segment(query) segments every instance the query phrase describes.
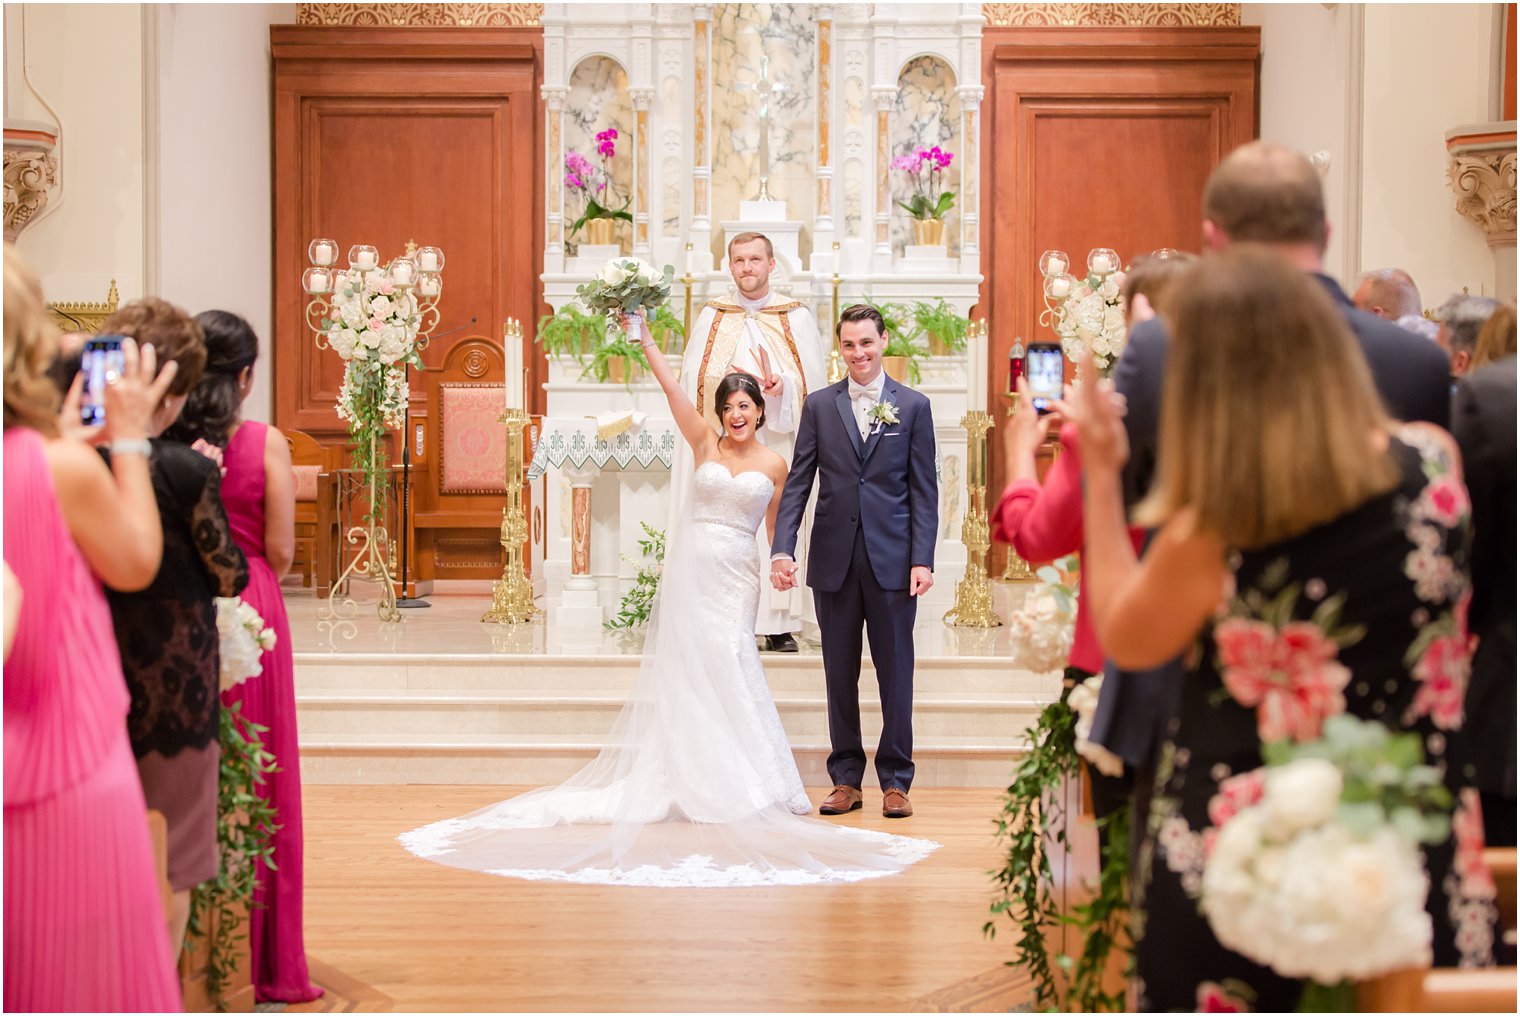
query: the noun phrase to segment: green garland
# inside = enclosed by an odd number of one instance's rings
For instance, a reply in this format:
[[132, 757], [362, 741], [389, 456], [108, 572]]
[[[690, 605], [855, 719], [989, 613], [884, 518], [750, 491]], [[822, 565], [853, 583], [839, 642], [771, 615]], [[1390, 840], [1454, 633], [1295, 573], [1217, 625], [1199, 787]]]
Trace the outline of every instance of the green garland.
[[[1034, 983], [1035, 1007], [1041, 1011], [1124, 1011], [1125, 994], [1105, 994], [1101, 985], [1109, 956], [1124, 932], [1127, 918], [1128, 812], [1124, 808], [1099, 823], [1107, 835], [1102, 855], [1102, 871], [1096, 896], [1067, 915], [1060, 914], [1049, 856], [1043, 845], [1050, 841], [1069, 852], [1067, 825], [1058, 802], [1062, 783], [1079, 775], [1081, 761], [1076, 750], [1076, 714], [1066, 703], [1071, 690], [1084, 674], [1069, 668], [1061, 699], [1048, 705], [1025, 734], [1031, 749], [1016, 766], [996, 823], [998, 838], [1008, 843], [1003, 867], [991, 873], [999, 893], [989, 908], [994, 918], [983, 925], [984, 935], [995, 938], [998, 916], [1006, 913], [1018, 929], [1014, 959], [1006, 964], [1026, 969]], [[1074, 928], [1084, 945], [1079, 957], [1050, 954], [1046, 934], [1060, 922]], [[1064, 998], [1055, 969], [1066, 975]]]
[[[603, 623], [606, 630], [632, 629], [644, 625], [648, 621], [661, 576], [661, 569], [665, 554], [665, 531], [652, 528], [647, 522], [640, 522], [647, 538], [638, 541], [641, 559], [653, 558], [655, 564], [639, 566], [633, 585], [621, 600], [617, 617]], [[634, 563], [632, 559], [623, 554], [624, 560]]]
[[256, 793], [256, 786], [276, 770], [274, 757], [265, 750], [261, 735], [269, 729], [241, 717], [241, 701], [220, 709], [220, 763], [218, 793], [218, 852], [220, 863], [217, 877], [196, 887], [192, 894], [185, 949], [190, 952], [192, 941], [207, 934], [206, 921], [212, 921], [206, 988], [218, 1011], [225, 1011], [224, 989], [236, 968], [236, 944], [247, 936], [240, 930], [242, 914], [252, 908], [260, 861], [270, 870], [276, 870], [272, 837], [277, 828], [275, 809]]

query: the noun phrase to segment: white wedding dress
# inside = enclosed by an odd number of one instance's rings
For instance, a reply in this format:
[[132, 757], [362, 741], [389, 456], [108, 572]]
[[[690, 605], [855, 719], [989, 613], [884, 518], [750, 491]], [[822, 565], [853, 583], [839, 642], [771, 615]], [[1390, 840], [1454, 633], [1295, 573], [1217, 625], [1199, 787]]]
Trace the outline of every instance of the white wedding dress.
[[762, 568], [755, 538], [774, 490], [770, 478], [752, 470], [733, 476], [720, 462], [706, 462], [695, 471], [690, 501], [671, 536], [659, 593], [652, 611], [638, 681], [601, 754], [569, 781], [403, 834], [399, 839], [410, 852], [442, 864], [516, 878], [585, 883], [680, 887], [783, 885], [854, 881], [896, 873], [939, 847], [931, 841], [862, 830], [803, 816], [812, 811], [764, 675], [753, 632]]

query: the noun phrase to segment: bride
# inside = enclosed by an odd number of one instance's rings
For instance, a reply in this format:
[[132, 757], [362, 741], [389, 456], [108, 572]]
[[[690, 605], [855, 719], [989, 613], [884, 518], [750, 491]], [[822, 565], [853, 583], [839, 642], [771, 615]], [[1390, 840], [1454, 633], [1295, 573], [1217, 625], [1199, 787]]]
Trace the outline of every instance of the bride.
[[[657, 352], [647, 358], [696, 461], [692, 492], [669, 539], [661, 584], [651, 613], [638, 680], [600, 755], [570, 780], [404, 834], [399, 839], [413, 853], [442, 864], [523, 879], [671, 887], [783, 885], [855, 881], [892, 874], [932, 853], [938, 843], [838, 825], [804, 817], [811, 809], [765, 678], [752, 629], [762, 572], [754, 534], [762, 521], [772, 527], [787, 471], [785, 461], [754, 438], [765, 422], [764, 398], [759, 380], [746, 373], [729, 374], [713, 395], [724, 432], [715, 434]], [[646, 352], [655, 348], [643, 315], [630, 316], [626, 327], [639, 330]]]

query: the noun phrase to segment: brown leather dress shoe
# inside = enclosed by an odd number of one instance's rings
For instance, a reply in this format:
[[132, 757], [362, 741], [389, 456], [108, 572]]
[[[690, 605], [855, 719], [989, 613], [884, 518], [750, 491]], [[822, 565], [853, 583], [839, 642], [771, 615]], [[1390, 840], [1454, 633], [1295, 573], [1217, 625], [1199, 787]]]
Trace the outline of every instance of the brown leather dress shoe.
[[861, 789], [843, 785], [836, 785], [833, 790], [822, 802], [819, 809], [820, 813], [826, 815], [834, 815], [843, 814], [863, 807], [862, 794]]
[[913, 809], [906, 791], [895, 787], [884, 790], [883, 805], [883, 815], [888, 818], [904, 818], [913, 815]]

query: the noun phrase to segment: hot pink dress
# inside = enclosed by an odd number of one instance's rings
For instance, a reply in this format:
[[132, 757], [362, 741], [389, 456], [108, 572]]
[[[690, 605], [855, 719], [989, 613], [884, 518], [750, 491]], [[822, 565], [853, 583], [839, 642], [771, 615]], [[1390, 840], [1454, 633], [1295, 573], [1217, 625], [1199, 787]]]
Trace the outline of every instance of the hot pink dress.
[[104, 593], [73, 541], [57, 502], [40, 434], [15, 426], [4, 433], [4, 557], [22, 585], [22, 606], [13, 652], [4, 667], [4, 903], [4, 1007], [6, 1011], [180, 1011], [181, 1001], [162, 900], [154, 870], [144, 799], [127, 734], [128, 694]]
[[275, 870], [261, 868], [251, 919], [251, 944], [254, 985], [258, 1002], [302, 1003], [320, 997], [323, 991], [310, 982], [303, 935], [303, 848], [301, 786], [293, 676], [293, 660], [288, 621], [279, 584], [265, 556], [265, 485], [264, 454], [268, 425], [247, 420], [235, 430], [224, 453], [223, 501], [234, 539], [248, 560], [249, 582], [242, 596], [277, 634], [276, 646], [262, 655], [262, 674], [223, 694], [224, 704], [242, 701], [241, 716], [269, 729], [264, 735], [266, 749], [272, 753], [279, 770], [267, 777], [260, 793], [275, 806], [278, 829], [274, 836]]

